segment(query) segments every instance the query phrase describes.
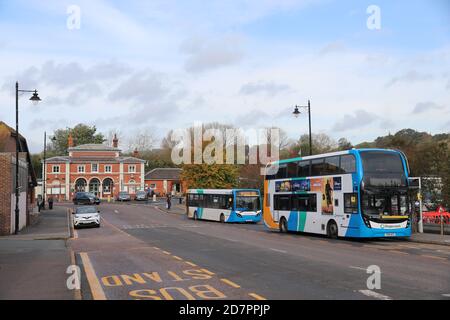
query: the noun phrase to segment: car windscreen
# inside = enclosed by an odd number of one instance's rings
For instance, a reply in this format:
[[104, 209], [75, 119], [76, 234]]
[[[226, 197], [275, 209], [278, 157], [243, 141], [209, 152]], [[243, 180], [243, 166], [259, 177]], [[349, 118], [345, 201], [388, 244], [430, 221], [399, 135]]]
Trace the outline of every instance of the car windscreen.
[[96, 213], [97, 213], [97, 209], [94, 207], [79, 207], [76, 209], [76, 213], [79, 214]]

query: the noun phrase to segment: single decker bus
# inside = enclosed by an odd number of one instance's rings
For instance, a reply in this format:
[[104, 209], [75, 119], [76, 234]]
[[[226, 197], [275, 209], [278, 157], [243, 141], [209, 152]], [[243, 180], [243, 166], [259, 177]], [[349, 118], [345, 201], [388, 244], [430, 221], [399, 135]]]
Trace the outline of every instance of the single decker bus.
[[190, 189], [187, 193], [186, 205], [188, 217], [195, 220], [199, 219], [226, 222], [247, 222], [256, 223], [262, 220], [261, 198], [259, 189]]

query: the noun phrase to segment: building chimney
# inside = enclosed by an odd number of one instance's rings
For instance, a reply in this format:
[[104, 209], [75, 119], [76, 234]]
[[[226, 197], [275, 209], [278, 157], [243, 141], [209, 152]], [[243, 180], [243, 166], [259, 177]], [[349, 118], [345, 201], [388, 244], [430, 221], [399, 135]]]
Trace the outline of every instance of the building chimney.
[[135, 150], [133, 152], [133, 157], [138, 157], [139, 155], [139, 153], [136, 147]]
[[68, 140], [68, 147], [70, 148], [74, 146], [73, 142], [73, 138], [71, 133], [69, 131]]
[[116, 134], [114, 134], [113, 142], [113, 146], [114, 148], [118, 148], [118, 139]]

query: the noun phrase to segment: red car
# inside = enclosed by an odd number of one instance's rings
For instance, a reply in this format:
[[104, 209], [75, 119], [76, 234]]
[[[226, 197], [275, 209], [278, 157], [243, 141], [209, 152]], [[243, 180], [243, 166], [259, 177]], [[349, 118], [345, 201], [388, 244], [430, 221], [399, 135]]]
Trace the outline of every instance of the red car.
[[444, 224], [450, 224], [450, 212], [446, 211], [444, 207], [442, 206], [438, 206], [438, 208], [434, 211], [423, 212], [422, 217], [423, 217], [423, 221], [424, 223], [433, 224], [440, 224], [441, 214]]

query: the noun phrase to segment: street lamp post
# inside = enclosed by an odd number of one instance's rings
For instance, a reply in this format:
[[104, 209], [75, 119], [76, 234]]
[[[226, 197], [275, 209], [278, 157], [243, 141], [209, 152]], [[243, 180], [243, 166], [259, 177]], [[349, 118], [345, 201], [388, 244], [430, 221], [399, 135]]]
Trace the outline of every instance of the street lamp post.
[[[43, 164], [43, 171], [42, 176], [43, 174], [42, 189], [42, 193], [43, 209], [45, 209], [45, 204], [46, 186], [46, 151], [47, 147], [46, 146], [47, 138], [45, 130], [44, 133], [44, 145]], [[56, 141], [56, 137], [52, 136], [54, 137], [51, 138], [52, 142]]]
[[19, 212], [20, 214], [19, 205], [20, 190], [19, 181], [19, 153], [20, 148], [19, 125], [19, 107], [18, 103], [19, 97], [19, 92], [33, 93], [32, 97], [29, 100], [35, 104], [42, 100], [38, 96], [37, 90], [19, 90], [19, 84], [20, 83], [16, 82], [15, 90], [16, 100], [16, 142], [16, 152], [15, 175], [15, 232], [14, 232], [17, 236], [19, 229]]
[[298, 106], [296, 105], [293, 113], [296, 118], [302, 113], [299, 110], [299, 108], [302, 108], [307, 109], [308, 113], [309, 121], [309, 155], [312, 155], [312, 142], [311, 123], [311, 115], [310, 100], [308, 100], [308, 105], [306, 106]]

